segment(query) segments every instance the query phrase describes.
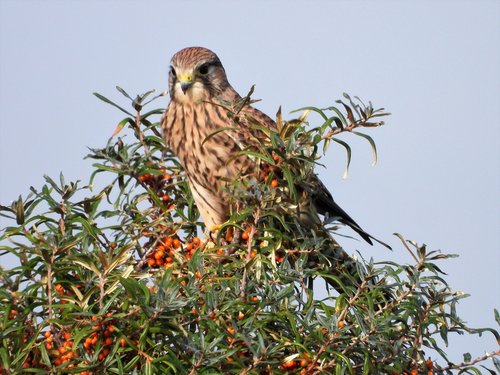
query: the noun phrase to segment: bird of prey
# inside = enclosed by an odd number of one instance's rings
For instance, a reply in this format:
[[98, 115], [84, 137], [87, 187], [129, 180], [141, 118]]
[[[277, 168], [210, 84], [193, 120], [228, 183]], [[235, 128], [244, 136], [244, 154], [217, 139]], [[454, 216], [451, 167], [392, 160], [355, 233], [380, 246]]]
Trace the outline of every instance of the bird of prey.
[[[242, 97], [235, 91], [228, 81], [225, 70], [218, 56], [210, 50], [202, 47], [189, 47], [181, 50], [172, 57], [169, 75], [169, 86], [170, 102], [162, 120], [162, 126], [166, 143], [179, 158], [184, 168], [196, 205], [207, 228], [214, 227], [225, 222], [231, 214], [231, 200], [226, 188], [227, 182], [246, 175], [248, 171], [255, 170], [256, 160], [239, 152], [248, 147], [251, 140], [259, 137], [248, 122], [249, 117], [266, 128], [276, 129], [276, 123], [269, 117], [249, 104], [245, 105], [241, 110], [238, 123], [228, 116], [228, 112], [223, 104], [241, 101]], [[331, 194], [314, 173], [308, 190], [310, 214], [317, 218], [317, 214], [325, 215], [349, 226], [371, 245], [374, 240], [389, 248], [388, 245], [376, 239], [361, 228], [334, 200]]]

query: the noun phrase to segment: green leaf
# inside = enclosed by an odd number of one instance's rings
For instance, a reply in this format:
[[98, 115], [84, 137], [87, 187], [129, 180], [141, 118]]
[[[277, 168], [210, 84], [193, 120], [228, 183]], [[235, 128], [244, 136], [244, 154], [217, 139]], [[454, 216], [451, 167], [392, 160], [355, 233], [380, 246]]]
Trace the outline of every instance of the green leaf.
[[202, 148], [206, 141], [207, 141], [217, 134], [222, 132], [229, 131], [235, 131], [239, 129], [237, 128], [232, 126], [228, 126], [226, 127], [221, 127], [207, 135], [207, 137], [202, 141], [201, 146], [202, 146]]
[[134, 115], [118, 105], [113, 102], [107, 98], [102, 95], [98, 93], [94, 92], [93, 95], [95, 96], [106, 103], [111, 105], [117, 108], [128, 115], [132, 117], [134, 117]]
[[115, 86], [118, 91], [127, 98], [131, 100], [134, 100], [131, 97], [125, 90], [118, 86]]
[[116, 136], [122, 130], [125, 125], [126, 124], [128, 123], [132, 125], [134, 124], [133, 120], [130, 118], [128, 117], [119, 122], [112, 135], [110, 136], [112, 137]]
[[364, 138], [367, 139], [370, 144], [372, 149], [373, 157], [372, 166], [376, 165], [377, 161], [377, 151], [375, 143], [371, 137], [365, 134], [359, 132], [353, 131], [352, 132], [352, 133]]
[[292, 111], [289, 113], [294, 113], [304, 111], [312, 111], [317, 113], [322, 117], [324, 121], [328, 121], [328, 118], [324, 112], [320, 109], [316, 107], [308, 106], [310, 107], [303, 107]]
[[350, 146], [347, 143], [336, 138], [332, 138], [332, 140], [341, 145], [345, 148], [347, 154], [347, 158], [346, 167], [342, 178], [345, 179], [347, 178], [348, 174], [348, 172], [351, 160], [351, 154], [352, 154]]
[[272, 165], [274, 164], [274, 161], [271, 155], [267, 154], [265, 155], [263, 154], [252, 150], [246, 149], [247, 150], [242, 150], [238, 152], [238, 155], [246, 155], [251, 156], [257, 159], [263, 160]]

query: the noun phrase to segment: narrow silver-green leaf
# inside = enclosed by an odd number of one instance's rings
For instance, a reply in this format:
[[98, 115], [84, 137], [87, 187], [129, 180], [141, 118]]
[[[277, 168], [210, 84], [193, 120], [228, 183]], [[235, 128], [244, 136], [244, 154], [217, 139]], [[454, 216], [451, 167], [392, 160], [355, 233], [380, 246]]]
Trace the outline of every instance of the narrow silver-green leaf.
[[373, 157], [372, 166], [376, 165], [377, 161], [377, 151], [375, 143], [373, 139], [369, 136], [363, 133], [352, 131], [352, 133], [364, 138], [367, 139], [370, 144], [372, 148]]

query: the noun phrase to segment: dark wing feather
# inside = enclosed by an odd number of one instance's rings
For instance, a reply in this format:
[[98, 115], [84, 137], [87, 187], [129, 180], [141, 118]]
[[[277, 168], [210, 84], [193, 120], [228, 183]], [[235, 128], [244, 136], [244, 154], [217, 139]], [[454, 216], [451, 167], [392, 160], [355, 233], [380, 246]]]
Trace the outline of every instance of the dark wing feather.
[[319, 178], [315, 176], [309, 188], [309, 193], [318, 213], [322, 215], [328, 214], [329, 217], [335, 218], [342, 223], [347, 225], [360, 235], [365, 241], [372, 245], [373, 245], [372, 239], [386, 247], [392, 250], [390, 246], [374, 237], [362, 229], [334, 200], [331, 194]]

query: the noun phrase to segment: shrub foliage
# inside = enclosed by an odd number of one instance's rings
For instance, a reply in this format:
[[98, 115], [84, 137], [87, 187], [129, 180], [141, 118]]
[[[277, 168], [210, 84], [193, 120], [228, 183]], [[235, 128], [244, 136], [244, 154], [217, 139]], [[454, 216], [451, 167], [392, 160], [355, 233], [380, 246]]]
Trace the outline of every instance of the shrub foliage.
[[[332, 141], [346, 149], [348, 168], [352, 148], [337, 135], [346, 132], [365, 138], [377, 154], [372, 138], [358, 130], [382, 125], [378, 118], [387, 114], [348, 96], [327, 109], [302, 108], [312, 114], [320, 126], [309, 125], [305, 116], [285, 122], [277, 113], [278, 132], [262, 128], [270, 142], [257, 149], [241, 151], [258, 160], [259, 170], [254, 179], [233, 182], [230, 187], [237, 210], [226, 223], [212, 233], [204, 229], [178, 161], [164, 145], [158, 122], [161, 110], [149, 109], [152, 91], [133, 98], [118, 88], [133, 104], [130, 112], [97, 93], [98, 97], [127, 114], [104, 149], [89, 149], [94, 169], [88, 184], [46, 178], [46, 184], [9, 205], [0, 206], [0, 213], [9, 224], [0, 231], [0, 255], [14, 257], [18, 265], [0, 269], [0, 367], [2, 374], [33, 373], [122, 374], [209, 374], [224, 373], [263, 374], [402, 374], [481, 373], [477, 364], [491, 357], [499, 371], [498, 351], [473, 359], [466, 352], [462, 363], [451, 362], [443, 348], [450, 333], [469, 334], [491, 333], [498, 343], [499, 337], [494, 329], [471, 329], [457, 316], [456, 305], [465, 295], [450, 289], [441, 270], [441, 262], [452, 256], [402, 238], [399, 250], [409, 252], [412, 262], [408, 264], [347, 259], [346, 266], [324, 251], [336, 243], [330, 235], [337, 229], [325, 218], [324, 229], [303, 228], [295, 217], [299, 193], [295, 187], [305, 183]], [[228, 104], [227, 111], [237, 118], [239, 108], [250, 100], [249, 95], [240, 103]], [[131, 129], [122, 137], [117, 134], [125, 127]]]

